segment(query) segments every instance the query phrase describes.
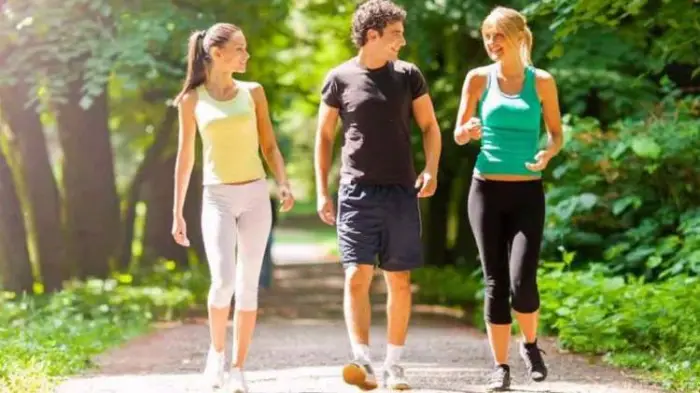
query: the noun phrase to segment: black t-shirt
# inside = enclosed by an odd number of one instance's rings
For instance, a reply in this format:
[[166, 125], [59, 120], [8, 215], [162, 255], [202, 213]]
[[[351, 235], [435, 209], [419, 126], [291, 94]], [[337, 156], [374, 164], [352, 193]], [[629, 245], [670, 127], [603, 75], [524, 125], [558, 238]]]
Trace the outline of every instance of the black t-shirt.
[[322, 99], [328, 105], [338, 109], [342, 123], [344, 140], [341, 152], [341, 183], [353, 182], [365, 184], [388, 185], [403, 185], [412, 186], [415, 182], [416, 176], [411, 149], [410, 126], [412, 115], [412, 101], [428, 92], [427, 84], [419, 69], [413, 64], [403, 61], [393, 61], [378, 69], [369, 69], [363, 66], [356, 57], [337, 66], [328, 73], [322, 89]]

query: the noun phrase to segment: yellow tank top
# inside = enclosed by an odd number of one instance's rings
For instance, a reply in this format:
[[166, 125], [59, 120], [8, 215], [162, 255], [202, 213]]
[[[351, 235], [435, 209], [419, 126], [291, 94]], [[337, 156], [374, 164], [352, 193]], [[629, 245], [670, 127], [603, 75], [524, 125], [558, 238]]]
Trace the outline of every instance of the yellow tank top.
[[259, 153], [259, 143], [255, 105], [249, 86], [243, 82], [238, 82], [238, 92], [233, 99], [226, 101], [219, 101], [210, 96], [204, 86], [197, 87], [198, 99], [195, 109], [195, 117], [202, 141], [203, 153], [203, 185], [243, 182], [265, 178], [266, 174]]

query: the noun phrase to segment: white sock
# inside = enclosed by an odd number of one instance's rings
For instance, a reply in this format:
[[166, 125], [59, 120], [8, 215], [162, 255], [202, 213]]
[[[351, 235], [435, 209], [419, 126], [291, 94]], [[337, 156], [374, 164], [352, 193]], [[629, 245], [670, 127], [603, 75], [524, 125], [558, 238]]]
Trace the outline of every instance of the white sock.
[[362, 362], [363, 364], [367, 364], [371, 363], [370, 358], [370, 349], [368, 345], [364, 344], [354, 343], [353, 341], [352, 346], [353, 356], [355, 361]]
[[221, 351], [217, 351], [213, 344], [211, 345], [210, 346], [210, 351], [218, 356], [223, 356], [224, 354], [224, 350], [222, 349]]
[[385, 367], [389, 367], [396, 364], [400, 362], [401, 355], [404, 347], [391, 344], [387, 344], [386, 358], [384, 363]]

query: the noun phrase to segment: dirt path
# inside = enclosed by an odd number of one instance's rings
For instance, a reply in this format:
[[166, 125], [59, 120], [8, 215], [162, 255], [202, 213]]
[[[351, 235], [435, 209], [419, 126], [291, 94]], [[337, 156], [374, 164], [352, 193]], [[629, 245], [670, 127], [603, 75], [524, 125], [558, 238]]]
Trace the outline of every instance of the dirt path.
[[[349, 349], [341, 312], [342, 298], [342, 270], [334, 263], [278, 266], [276, 270], [274, 290], [261, 295], [262, 312], [247, 364], [251, 393], [332, 393], [355, 392], [359, 390], [343, 384], [340, 378], [340, 366], [347, 358]], [[96, 359], [99, 369], [67, 381], [58, 389], [58, 393], [166, 393], [207, 392], [198, 379], [208, 344], [208, 329], [202, 320], [160, 328], [153, 334], [139, 338]], [[482, 392], [485, 374], [490, 365], [489, 349], [483, 334], [450, 317], [415, 311], [405, 355], [405, 365], [415, 393]], [[543, 340], [551, 377], [542, 384], [526, 383], [522, 362], [512, 350], [513, 392], [581, 393], [586, 392], [644, 393], [660, 391], [626, 377], [621, 371], [593, 364], [581, 357], [558, 353], [551, 341]], [[383, 301], [385, 295], [380, 280], [375, 280], [372, 344], [373, 360], [380, 367], [385, 346]]]

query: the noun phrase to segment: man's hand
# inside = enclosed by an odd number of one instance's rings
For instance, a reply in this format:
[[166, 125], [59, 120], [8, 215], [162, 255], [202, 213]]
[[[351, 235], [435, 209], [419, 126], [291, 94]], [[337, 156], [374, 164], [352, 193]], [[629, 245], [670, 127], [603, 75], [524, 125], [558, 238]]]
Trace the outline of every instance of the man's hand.
[[329, 225], [334, 225], [336, 218], [335, 210], [332, 199], [326, 195], [321, 195], [317, 197], [317, 212], [319, 216], [323, 222]]
[[437, 185], [437, 176], [430, 171], [426, 169], [421, 172], [416, 181], [415, 187], [420, 189], [418, 196], [420, 198], [424, 198], [432, 196], [435, 193]]

